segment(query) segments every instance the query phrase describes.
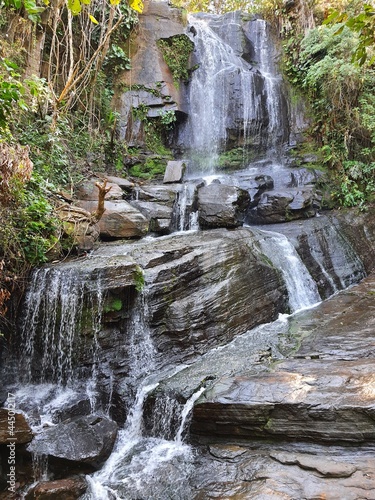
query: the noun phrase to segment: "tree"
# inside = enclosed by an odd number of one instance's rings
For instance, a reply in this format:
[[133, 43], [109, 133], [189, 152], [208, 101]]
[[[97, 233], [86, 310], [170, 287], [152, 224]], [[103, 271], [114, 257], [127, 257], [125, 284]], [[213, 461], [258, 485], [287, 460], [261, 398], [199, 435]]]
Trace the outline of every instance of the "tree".
[[375, 42], [375, 8], [369, 4], [364, 4], [363, 9], [359, 14], [353, 15], [348, 12], [340, 12], [336, 10], [332, 12], [324, 22], [324, 24], [341, 24], [335, 34], [340, 34], [343, 30], [346, 27], [358, 34], [358, 43], [353, 55], [353, 61], [360, 65], [364, 65], [366, 60], [370, 66], [375, 62], [375, 55], [373, 55], [373, 50]]

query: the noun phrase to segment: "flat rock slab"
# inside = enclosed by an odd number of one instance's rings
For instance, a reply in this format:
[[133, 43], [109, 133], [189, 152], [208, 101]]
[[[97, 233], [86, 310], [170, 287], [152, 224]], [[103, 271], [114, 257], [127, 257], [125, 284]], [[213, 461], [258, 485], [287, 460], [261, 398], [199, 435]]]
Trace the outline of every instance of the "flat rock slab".
[[281, 363], [275, 371], [257, 376], [243, 376], [223, 379], [210, 389], [195, 407], [192, 431], [198, 435], [223, 436], [245, 439], [276, 437], [274, 438], [339, 442], [356, 442], [375, 441], [375, 369], [373, 360], [358, 362], [308, 360], [310, 361], [289, 361]]
[[299, 440], [305, 441], [358, 443], [375, 441], [375, 403], [374, 308], [375, 276], [371, 275], [358, 286], [330, 299], [314, 309], [297, 314], [289, 323], [289, 333], [302, 338], [300, 348], [293, 354], [293, 358], [277, 363], [272, 370], [258, 375], [249, 373], [235, 376], [224, 376], [199, 399], [194, 409], [191, 432], [201, 438], [209, 436], [213, 439], [225, 437], [233, 442], [257, 438]]
[[255, 450], [244, 446], [237, 446], [235, 453], [231, 445], [216, 445], [209, 447], [199, 460], [195, 480], [198, 486], [194, 500], [204, 500], [214, 498], [264, 500], [305, 500], [309, 499], [344, 500], [375, 499], [375, 466], [374, 449], [350, 449], [335, 447], [303, 446], [297, 445], [289, 451], [282, 449], [275, 449], [269, 444]]

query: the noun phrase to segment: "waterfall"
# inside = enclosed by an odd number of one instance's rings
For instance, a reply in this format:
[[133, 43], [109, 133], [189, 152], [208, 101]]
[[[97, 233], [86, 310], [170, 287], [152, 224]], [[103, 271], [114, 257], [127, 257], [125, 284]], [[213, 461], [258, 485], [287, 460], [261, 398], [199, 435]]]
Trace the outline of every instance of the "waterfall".
[[[93, 337], [91, 357], [93, 369], [96, 369], [97, 334], [100, 326], [103, 302], [103, 292], [99, 277], [94, 285], [94, 289], [88, 294], [84, 282], [78, 277], [76, 269], [58, 269], [46, 267], [36, 270], [33, 274], [24, 305], [24, 315], [21, 327], [21, 335], [24, 347], [22, 354], [22, 361], [25, 367], [24, 374], [28, 382], [34, 381], [35, 377], [39, 382], [53, 381], [61, 385], [70, 384], [76, 376], [74, 362], [74, 352], [79, 349], [79, 333], [83, 327], [88, 329]], [[84, 308], [89, 309], [91, 313], [89, 318], [83, 317]]]
[[[182, 408], [178, 430], [175, 436], [148, 437], [144, 434], [143, 425], [143, 405], [148, 395], [158, 386], [158, 382], [150, 384], [146, 382], [139, 389], [133, 407], [130, 412], [123, 430], [120, 430], [115, 448], [103, 468], [92, 476], [87, 476], [89, 489], [83, 498], [87, 500], [109, 500], [113, 498], [124, 499], [151, 498], [155, 500], [163, 500], [167, 498], [178, 500], [190, 500], [191, 494], [187, 481], [190, 471], [193, 456], [191, 447], [185, 444], [182, 437], [186, 423], [195, 402], [204, 391], [204, 386], [191, 396]], [[169, 400], [163, 408], [163, 414], [159, 416], [164, 420], [165, 434], [169, 433], [170, 427], [169, 422], [172, 415], [168, 413], [168, 409], [173, 412], [176, 408], [174, 400]], [[154, 412], [160, 411], [162, 407], [155, 407]]]
[[199, 230], [198, 213], [195, 207], [196, 201], [196, 186], [192, 183], [184, 183], [181, 189], [177, 194], [174, 208], [173, 221], [174, 221], [173, 225], [177, 231], [195, 230]]
[[[262, 98], [256, 89], [256, 83], [259, 78], [258, 72], [252, 71], [252, 66], [248, 63], [210, 27], [210, 21], [215, 20], [217, 16], [190, 15], [189, 22], [194, 28], [196, 33], [194, 40], [196, 56], [199, 66], [193, 73], [189, 89], [190, 101], [190, 112], [186, 125], [182, 130], [180, 140], [191, 148], [193, 160], [201, 169], [209, 172], [213, 170], [217, 162], [218, 154], [224, 149], [227, 142], [228, 130], [243, 127], [250, 130], [250, 125], [253, 121], [256, 127], [260, 127]], [[239, 25], [239, 21], [235, 12], [227, 15], [229, 25]]]
[[267, 140], [267, 148], [272, 151], [279, 145], [287, 140], [288, 134], [288, 123], [284, 114], [285, 105], [282, 86], [283, 86], [282, 78], [275, 61], [277, 55], [275, 51], [275, 46], [270, 39], [269, 26], [265, 20], [257, 19], [249, 23], [248, 37], [253, 41], [256, 66], [264, 78], [264, 91], [266, 95], [266, 104], [268, 115]]
[[260, 230], [253, 230], [258, 237], [258, 242], [261, 250], [264, 255], [269, 258], [273, 265], [281, 271], [288, 291], [289, 303], [292, 312], [309, 307], [317, 303], [321, 300], [316, 284], [306, 268], [294, 247], [285, 235], [276, 232]]
[[[283, 82], [275, 61], [277, 55], [269, 33], [269, 27], [265, 21], [258, 19], [246, 23], [242, 32], [239, 12], [225, 14], [225, 23], [222, 16], [196, 14], [189, 16], [189, 23], [194, 30], [195, 58], [199, 67], [193, 72], [189, 88], [189, 115], [185, 126], [181, 128], [179, 141], [191, 150], [192, 163], [203, 171], [213, 172], [218, 161], [218, 155], [226, 149], [240, 145], [244, 148], [244, 163], [247, 156], [245, 152], [249, 147], [257, 150], [274, 149], [288, 140], [289, 130], [286, 102], [283, 93]], [[240, 44], [252, 44], [251, 54]], [[246, 42], [238, 42], [245, 36]]]

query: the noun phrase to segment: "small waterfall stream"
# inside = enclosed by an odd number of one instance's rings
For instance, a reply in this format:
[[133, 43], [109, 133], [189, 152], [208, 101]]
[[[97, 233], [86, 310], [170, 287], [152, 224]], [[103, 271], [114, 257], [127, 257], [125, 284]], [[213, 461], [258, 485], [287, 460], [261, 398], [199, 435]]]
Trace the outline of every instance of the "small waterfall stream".
[[253, 230], [258, 236], [258, 242], [262, 251], [270, 260], [274, 266], [281, 270], [287, 287], [291, 312], [310, 307], [317, 303], [321, 300], [316, 283], [312, 278], [306, 267], [303, 263], [297, 252], [285, 235], [276, 232], [261, 230]]

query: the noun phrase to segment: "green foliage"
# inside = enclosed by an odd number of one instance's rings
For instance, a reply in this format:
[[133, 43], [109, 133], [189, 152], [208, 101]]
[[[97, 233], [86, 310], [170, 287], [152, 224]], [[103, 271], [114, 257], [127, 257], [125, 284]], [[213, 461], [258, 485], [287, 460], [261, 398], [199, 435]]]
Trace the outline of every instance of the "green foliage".
[[160, 39], [157, 43], [161, 51], [165, 61], [171, 71], [175, 85], [178, 87], [180, 81], [187, 81], [189, 77], [189, 61], [190, 55], [194, 47], [194, 45], [187, 35], [182, 34], [180, 35], [176, 35], [166, 39]]
[[26, 91], [25, 86], [21, 83], [20, 78], [19, 68], [15, 63], [5, 58], [0, 61], [0, 128], [3, 129], [7, 126], [8, 120], [11, 116], [15, 105], [24, 110], [27, 110], [27, 106], [23, 97]]
[[220, 170], [230, 171], [231, 170], [241, 169], [245, 163], [250, 162], [253, 156], [250, 151], [240, 147], [239, 148], [235, 148], [224, 152], [220, 154], [217, 167]]
[[[362, 205], [371, 198], [374, 189], [372, 164], [375, 159], [375, 100], [373, 96], [375, 77], [374, 71], [354, 63], [353, 57], [358, 41], [356, 35], [343, 23], [338, 31], [338, 26], [321, 26], [309, 31], [303, 39], [289, 38], [286, 42], [286, 62], [284, 66], [293, 84], [303, 91], [308, 98], [312, 113], [311, 135], [316, 141], [323, 164], [330, 168], [336, 187], [333, 199], [345, 206]], [[355, 170], [362, 175], [354, 175]]]
[[113, 298], [113, 299], [109, 301], [104, 305], [103, 309], [105, 313], [112, 312], [120, 312], [123, 306], [122, 300], [119, 298]]
[[124, 50], [118, 45], [112, 44], [106, 56], [104, 67], [107, 71], [111, 72], [112, 71], [115, 75], [122, 71], [131, 69], [130, 59], [126, 54]]
[[137, 264], [135, 271], [134, 277], [136, 285], [135, 286], [137, 292], [142, 292], [143, 288], [144, 290], [145, 283], [145, 279], [143, 269], [139, 266]]
[[153, 156], [146, 159], [145, 163], [138, 163], [131, 167], [129, 171], [129, 175], [133, 177], [137, 177], [142, 179], [149, 180], [154, 178], [163, 176], [165, 171], [167, 159], [161, 156]]
[[340, 34], [343, 30], [346, 27], [358, 34], [358, 40], [352, 57], [352, 61], [359, 64], [360, 66], [364, 65], [370, 54], [369, 66], [375, 62], [374, 48], [375, 30], [375, 10], [373, 6], [365, 3], [361, 12], [355, 15], [348, 11], [332, 11], [323, 24], [330, 25], [333, 23], [336, 35]]
[[3, 5], [8, 9], [20, 12], [25, 11], [27, 16], [32, 22], [36, 23], [40, 21], [40, 17], [41, 13], [45, 10], [49, 3], [49, 0], [44, 0], [40, 3], [33, 0], [3, 0]]
[[175, 112], [172, 110], [162, 111], [157, 117], [149, 117], [149, 108], [145, 103], [140, 103], [137, 107], [132, 110], [134, 119], [142, 122], [144, 130], [146, 146], [154, 153], [161, 155], [170, 157], [171, 154], [169, 149], [165, 145], [167, 135], [172, 129], [176, 122]]

